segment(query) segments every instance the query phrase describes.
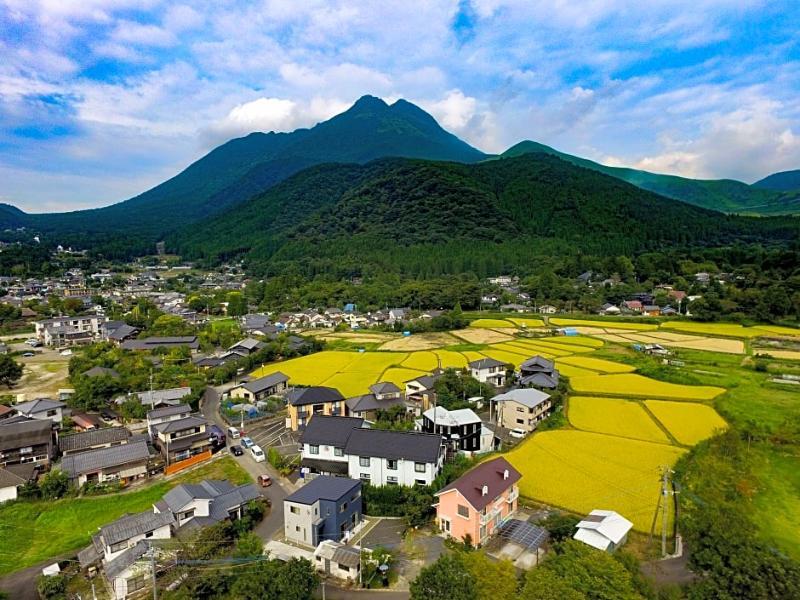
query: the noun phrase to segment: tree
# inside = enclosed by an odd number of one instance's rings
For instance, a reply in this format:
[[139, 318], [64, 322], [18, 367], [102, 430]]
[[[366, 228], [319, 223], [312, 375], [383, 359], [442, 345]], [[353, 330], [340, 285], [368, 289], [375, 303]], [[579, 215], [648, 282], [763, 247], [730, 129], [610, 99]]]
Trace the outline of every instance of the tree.
[[263, 553], [263, 542], [259, 536], [252, 532], [247, 532], [238, 538], [234, 552], [234, 556], [238, 558], [245, 558], [261, 556]]
[[571, 538], [575, 531], [575, 527], [581, 519], [573, 515], [563, 514], [551, 514], [539, 523], [542, 526], [549, 531], [552, 542], [559, 542]]
[[0, 356], [0, 383], [9, 388], [13, 386], [21, 377], [23, 372], [23, 368], [21, 364], [17, 363], [10, 355], [5, 354]]
[[442, 555], [436, 562], [422, 569], [419, 575], [412, 583], [410, 589], [411, 600], [472, 600], [476, 598], [477, 590], [475, 578], [467, 568], [463, 557], [457, 553]]
[[69, 489], [69, 478], [67, 474], [59, 470], [53, 470], [43, 476], [39, 484], [40, 491], [43, 499], [57, 499], [66, 494]]
[[59, 600], [66, 599], [67, 579], [63, 574], [51, 575], [53, 576], [40, 575], [37, 581], [37, 590], [40, 597], [44, 600]]
[[528, 571], [525, 578], [525, 582], [520, 592], [519, 596], [520, 600], [584, 600], [588, 597], [581, 592], [575, 589], [562, 577], [545, 567], [541, 566]]
[[476, 581], [476, 600], [514, 600], [517, 596], [517, 580], [514, 564], [507, 560], [490, 560], [483, 551], [466, 553], [463, 558], [469, 571]]
[[246, 314], [248, 309], [247, 298], [240, 292], [231, 292], [227, 294], [226, 300], [228, 304], [227, 307], [227, 316], [240, 316]]

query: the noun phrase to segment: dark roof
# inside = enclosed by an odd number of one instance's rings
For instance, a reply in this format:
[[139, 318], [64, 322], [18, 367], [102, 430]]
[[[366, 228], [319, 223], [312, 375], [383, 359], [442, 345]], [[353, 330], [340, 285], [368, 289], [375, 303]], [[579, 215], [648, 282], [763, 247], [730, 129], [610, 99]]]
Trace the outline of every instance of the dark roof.
[[92, 377], [107, 376], [116, 379], [120, 379], [120, 375], [115, 369], [98, 366], [94, 366], [83, 373], [84, 376], [88, 377]]
[[148, 350], [160, 347], [179, 346], [187, 346], [192, 349], [200, 348], [197, 336], [173, 336], [171, 337], [155, 337], [127, 340], [122, 343], [121, 348], [131, 350]]
[[552, 389], [558, 387], [559, 375], [557, 371], [553, 371], [552, 374], [541, 372], [534, 372], [533, 374], [524, 376], [519, 380], [522, 385], [531, 385], [537, 387]]
[[14, 487], [19, 486], [25, 484], [27, 480], [8, 470], [0, 467], [0, 488]]
[[349, 470], [348, 461], [338, 461], [321, 459], [303, 458], [301, 461], [301, 467], [308, 467], [323, 472], [333, 473], [341, 475], [347, 475]]
[[9, 423], [10, 418], [0, 422], [0, 450], [12, 449], [27, 446], [31, 446], [50, 442], [51, 437], [51, 430], [52, 422], [49, 420], [32, 420], [16, 421]]
[[104, 570], [107, 578], [112, 579], [122, 573], [147, 553], [149, 546], [146, 541], [141, 540], [134, 546], [126, 550], [121, 554], [106, 564]]
[[173, 406], [168, 406], [152, 410], [147, 412], [147, 418], [149, 419], [160, 418], [187, 413], [191, 413], [191, 407], [185, 403]]
[[368, 395], [357, 396], [346, 400], [346, 404], [351, 412], [357, 412], [379, 410], [385, 410], [397, 405], [404, 405], [404, 401], [400, 398], [391, 398], [382, 400], [378, 400], [373, 393]]
[[337, 501], [348, 494], [353, 490], [361, 486], [361, 481], [354, 479], [321, 475], [312, 480], [304, 485], [298, 490], [286, 498], [284, 502], [292, 502], [310, 505], [321, 499], [333, 501]]
[[16, 404], [13, 407], [21, 414], [33, 414], [66, 407], [64, 402], [52, 400], [47, 398], [39, 398], [33, 400]]
[[112, 545], [155, 530], [174, 523], [174, 516], [170, 513], [157, 513], [150, 510], [134, 514], [127, 514], [112, 522], [100, 528], [100, 534], [105, 545]]
[[331, 402], [337, 402], [345, 399], [340, 392], [334, 388], [321, 386], [292, 389], [287, 396], [287, 403], [294, 406]]
[[391, 382], [379, 382], [369, 386], [369, 390], [375, 395], [392, 394], [400, 393], [401, 389], [395, 384]]
[[108, 339], [119, 340], [123, 340], [135, 334], [140, 330], [132, 326], [123, 323], [123, 324], [109, 331], [107, 335]]
[[250, 381], [241, 386], [247, 390], [255, 394], [278, 385], [278, 384], [288, 382], [289, 378], [288, 376], [279, 371], [269, 375]]
[[339, 416], [317, 415], [309, 421], [300, 437], [300, 443], [328, 445], [344, 448], [350, 435], [354, 429], [362, 427], [364, 419], [359, 418]]
[[352, 431], [345, 448], [345, 453], [350, 455], [371, 456], [383, 458], [412, 460], [418, 462], [436, 463], [438, 459], [442, 440], [441, 435], [413, 432], [367, 429], [359, 429]]
[[[493, 501], [498, 495], [521, 478], [521, 474], [503, 457], [499, 457], [481, 464], [470, 470], [438, 492], [437, 495], [450, 490], [455, 489], [472, 505], [475, 510], [480, 511]], [[482, 493], [484, 485], [488, 488], [486, 495]], [[508, 470], [508, 478], [504, 478], [504, 472]]]
[[266, 345], [262, 342], [253, 338], [246, 338], [241, 340], [230, 347], [229, 350], [232, 350], [238, 348], [243, 348], [251, 352], [258, 349], [262, 348]]
[[125, 427], [107, 427], [63, 436], [59, 438], [59, 449], [63, 452], [67, 452], [79, 450], [99, 445], [122, 441], [127, 441], [130, 436], [130, 432]]
[[254, 484], [245, 484], [237, 487], [225, 480], [205, 480], [197, 484], [182, 484], [169, 491], [157, 505], [160, 510], [168, 510], [174, 513], [179, 511], [195, 499], [206, 499], [211, 501], [210, 518], [214, 521], [221, 521], [228, 517], [229, 510], [260, 497], [260, 492]]
[[208, 425], [208, 421], [204, 418], [197, 416], [189, 416], [184, 418], [183, 418], [156, 424], [153, 427], [160, 433], [173, 432], [204, 425]]
[[503, 366], [507, 364], [505, 362], [491, 358], [485, 358], [470, 362], [468, 366], [474, 369], [485, 369], [495, 367]]
[[107, 448], [100, 448], [66, 456], [62, 460], [61, 469], [73, 477], [86, 473], [92, 472], [111, 467], [120, 466], [130, 463], [143, 461], [149, 459], [149, 452], [146, 442], [138, 441]]

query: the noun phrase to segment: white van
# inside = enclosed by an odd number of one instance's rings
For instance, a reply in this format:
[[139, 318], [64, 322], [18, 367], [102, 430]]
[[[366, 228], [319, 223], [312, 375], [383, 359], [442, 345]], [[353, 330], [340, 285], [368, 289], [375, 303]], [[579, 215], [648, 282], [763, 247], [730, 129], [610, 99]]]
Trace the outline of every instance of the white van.
[[256, 462], [264, 462], [266, 459], [265, 455], [260, 446], [255, 445], [250, 448], [251, 455]]
[[236, 439], [240, 438], [240, 431], [235, 427], [228, 427], [227, 429], [227, 433], [228, 437], [232, 439]]

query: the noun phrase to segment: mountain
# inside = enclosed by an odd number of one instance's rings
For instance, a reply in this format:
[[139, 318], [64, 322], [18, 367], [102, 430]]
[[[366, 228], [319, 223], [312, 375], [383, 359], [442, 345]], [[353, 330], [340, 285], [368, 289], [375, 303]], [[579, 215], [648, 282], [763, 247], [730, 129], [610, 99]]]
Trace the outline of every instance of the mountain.
[[548, 146], [532, 141], [523, 141], [510, 148], [502, 154], [500, 158], [508, 158], [530, 153], [544, 153], [553, 155], [579, 166], [594, 170], [623, 180], [636, 186], [670, 198], [683, 201], [698, 206], [729, 213], [756, 214], [783, 214], [800, 213], [800, 192], [790, 192], [786, 190], [762, 189], [734, 180], [698, 180], [670, 175], [657, 174], [635, 169], [606, 166], [587, 159], [563, 153]]
[[800, 168], [799, 170], [785, 171], [772, 174], [752, 184], [753, 187], [762, 189], [787, 192], [790, 191], [800, 191]]
[[472, 164], [462, 164], [406, 159], [382, 159], [362, 165], [319, 165], [303, 171], [229, 211], [169, 237], [168, 245], [188, 257], [213, 262], [244, 256], [253, 272], [267, 275], [285, 271], [342, 276], [380, 271], [426, 276], [470, 271], [479, 274], [502, 271], [559, 253], [583, 252], [601, 255], [618, 255], [677, 247], [708, 246], [750, 242], [786, 244], [800, 233], [800, 219], [728, 216], [657, 195], [591, 169], [582, 168], [551, 155], [539, 153]]
[[148, 244], [170, 231], [221, 212], [305, 168], [325, 162], [363, 163], [381, 157], [394, 156], [465, 162], [476, 162], [487, 156], [441, 128], [433, 117], [411, 103], [400, 100], [391, 105], [373, 96], [364, 96], [346, 111], [310, 129], [299, 129], [290, 133], [254, 133], [221, 145], [174, 177], [134, 198], [103, 208], [42, 215], [0, 210], [0, 227], [28, 227], [58, 239], [61, 243], [78, 243], [87, 233], [107, 247], [120, 241], [120, 232], [124, 231], [126, 244]]

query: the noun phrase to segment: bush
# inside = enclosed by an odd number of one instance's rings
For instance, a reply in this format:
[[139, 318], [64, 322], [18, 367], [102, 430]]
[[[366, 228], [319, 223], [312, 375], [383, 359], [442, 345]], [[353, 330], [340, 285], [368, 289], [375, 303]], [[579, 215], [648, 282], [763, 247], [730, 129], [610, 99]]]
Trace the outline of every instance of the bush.
[[48, 576], [40, 575], [37, 581], [37, 591], [43, 600], [59, 600], [66, 599], [67, 579], [63, 574]]
[[70, 484], [68, 475], [62, 471], [58, 470], [53, 470], [43, 476], [39, 484], [41, 495], [43, 499], [52, 500], [60, 498], [68, 492]]

